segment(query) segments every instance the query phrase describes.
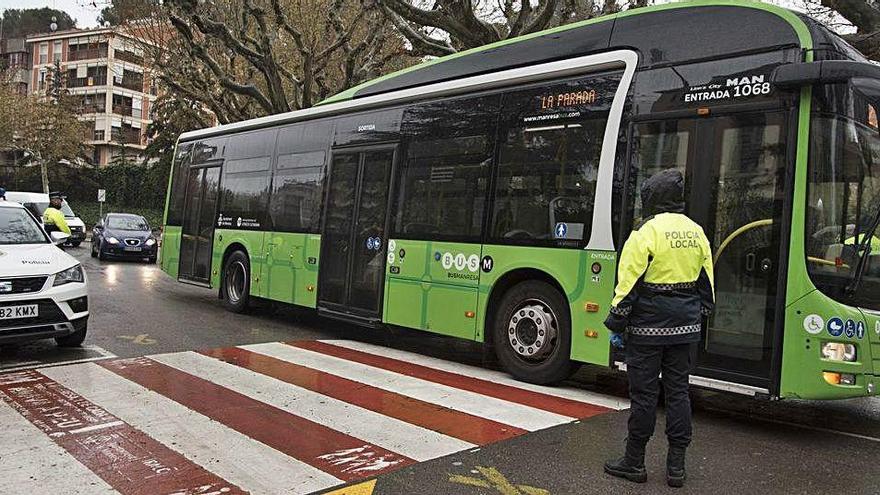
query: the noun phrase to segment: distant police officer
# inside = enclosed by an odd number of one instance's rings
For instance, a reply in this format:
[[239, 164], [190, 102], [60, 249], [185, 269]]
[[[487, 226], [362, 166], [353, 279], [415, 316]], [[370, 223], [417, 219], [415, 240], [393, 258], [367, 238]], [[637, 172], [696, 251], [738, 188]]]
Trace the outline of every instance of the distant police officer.
[[685, 477], [685, 452], [691, 440], [692, 428], [688, 387], [693, 348], [700, 339], [702, 323], [714, 308], [713, 275], [711, 248], [701, 227], [684, 215], [684, 179], [679, 171], [671, 169], [656, 174], [645, 182], [641, 189], [644, 219], [625, 243], [620, 257], [617, 286], [611, 308], [605, 324], [612, 332], [610, 341], [617, 347], [625, 347], [631, 406], [625, 454], [622, 458], [606, 462], [604, 468], [607, 473], [636, 482], [646, 482], [647, 474], [644, 464], [645, 448], [654, 431], [661, 373], [666, 405], [666, 433], [669, 445], [667, 457], [667, 484], [676, 487], [683, 486]]
[[63, 194], [59, 192], [51, 192], [49, 195], [50, 204], [43, 213], [43, 221], [46, 232], [60, 231], [69, 235], [71, 231], [67, 223], [64, 215], [61, 211], [63, 200]]

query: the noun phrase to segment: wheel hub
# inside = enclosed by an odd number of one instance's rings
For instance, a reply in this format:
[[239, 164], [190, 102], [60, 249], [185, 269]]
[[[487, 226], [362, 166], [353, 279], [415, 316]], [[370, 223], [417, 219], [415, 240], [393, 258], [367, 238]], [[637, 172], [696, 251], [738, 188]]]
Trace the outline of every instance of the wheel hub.
[[551, 351], [556, 337], [556, 321], [554, 316], [544, 305], [529, 301], [512, 313], [508, 326], [508, 336], [510, 345], [518, 355], [529, 358], [541, 357]]
[[235, 303], [240, 300], [244, 292], [246, 270], [242, 262], [237, 261], [229, 266], [227, 273], [227, 296], [231, 303]]

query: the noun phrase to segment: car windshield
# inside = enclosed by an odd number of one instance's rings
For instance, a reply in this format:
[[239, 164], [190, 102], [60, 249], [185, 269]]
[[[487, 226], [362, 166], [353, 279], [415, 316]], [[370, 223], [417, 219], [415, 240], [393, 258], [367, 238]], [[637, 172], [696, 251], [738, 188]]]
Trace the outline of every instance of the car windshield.
[[[805, 246], [809, 273], [819, 289], [842, 302], [880, 311], [880, 231], [869, 232], [880, 208], [880, 133], [874, 108], [869, 106], [862, 118], [855, 119], [836, 115], [818, 115], [813, 118], [809, 174], [808, 198], [806, 209], [806, 239]], [[862, 266], [860, 278], [855, 275], [861, 259]]]
[[[40, 217], [42, 216], [49, 204], [48, 202], [30, 202], [23, 205], [28, 208], [35, 216]], [[66, 218], [72, 218], [76, 216], [75, 214], [66, 201], [65, 200], [62, 204], [60, 211], [64, 214]]]
[[23, 209], [19, 208], [9, 208], [5, 207], [0, 209], [0, 244], [4, 245], [23, 244], [38, 244], [48, 242], [45, 234], [38, 223]]
[[130, 217], [112, 216], [108, 218], [106, 227], [109, 229], [132, 231], [150, 231], [149, 227], [145, 220], [141, 217]]

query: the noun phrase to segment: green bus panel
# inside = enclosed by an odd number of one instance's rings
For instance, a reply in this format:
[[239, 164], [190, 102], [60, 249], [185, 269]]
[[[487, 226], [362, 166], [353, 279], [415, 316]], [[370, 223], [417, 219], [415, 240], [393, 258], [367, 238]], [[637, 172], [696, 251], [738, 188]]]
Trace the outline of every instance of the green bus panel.
[[225, 254], [231, 247], [244, 250], [249, 256], [251, 274], [250, 289], [250, 295], [258, 297], [266, 297], [266, 289], [262, 279], [265, 266], [264, 238], [267, 234], [260, 231], [255, 231], [228, 229], [218, 229], [214, 233], [214, 240], [212, 257], [211, 286], [215, 288], [220, 286], [220, 282], [223, 259]]
[[[855, 308], [837, 303], [817, 290], [787, 307], [783, 351], [783, 363], [780, 392], [781, 397], [809, 399], [833, 399], [867, 395], [868, 383], [877, 380], [873, 374], [871, 341], [876, 339], [872, 328], [868, 327], [862, 312]], [[839, 342], [855, 344], [857, 357], [855, 362], [834, 361], [823, 358], [821, 348], [825, 342]], [[833, 385], [826, 382], [822, 372], [830, 372], [854, 374], [857, 380], [854, 385]], [[862, 329], [848, 336], [842, 329], [851, 322], [851, 329]], [[831, 329], [842, 328], [840, 333]]]
[[272, 232], [265, 235], [267, 257], [263, 273], [263, 283], [268, 299], [312, 308], [316, 308], [316, 301], [318, 270], [318, 261], [320, 253], [320, 235], [314, 234]]
[[[490, 272], [482, 274], [480, 281], [480, 311], [478, 315], [478, 340], [485, 340], [482, 331], [485, 327], [486, 308], [493, 286], [506, 275], [518, 270], [537, 270], [543, 272], [559, 283], [569, 303], [572, 327], [571, 359], [578, 361], [606, 366], [610, 364], [609, 331], [603, 323], [610, 307], [615, 281], [616, 253], [612, 251], [590, 251], [586, 250], [485, 245], [483, 249], [483, 257], [491, 257], [493, 266]], [[598, 274], [590, 271], [594, 263], [598, 264]], [[587, 303], [597, 304], [595, 308], [588, 308]]]
[[472, 340], [477, 338], [478, 295], [480, 274], [479, 267], [481, 248], [479, 244], [401, 240], [391, 240], [388, 245], [383, 322], [390, 324], [419, 329]]
[[[489, 298], [497, 282], [519, 270], [538, 270], [555, 280], [565, 293], [572, 318], [572, 359], [584, 362], [609, 365], [608, 331], [603, 324], [613, 294], [616, 252], [486, 245], [443, 242], [394, 240], [389, 243], [383, 322], [387, 323], [480, 341], [484, 341]], [[590, 268], [596, 263], [600, 273], [593, 274]], [[491, 270], [484, 263], [491, 258]], [[588, 302], [598, 306], [588, 308]]]
[[161, 245], [159, 254], [160, 258], [160, 266], [163, 271], [175, 279], [178, 278], [180, 246], [182, 227], [178, 226], [166, 226], [162, 234]]

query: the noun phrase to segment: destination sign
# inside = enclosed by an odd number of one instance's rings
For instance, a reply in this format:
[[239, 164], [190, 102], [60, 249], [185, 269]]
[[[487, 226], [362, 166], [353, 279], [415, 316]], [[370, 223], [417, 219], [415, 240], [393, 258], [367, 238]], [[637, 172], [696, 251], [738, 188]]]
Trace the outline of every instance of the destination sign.
[[539, 95], [540, 109], [544, 110], [592, 104], [597, 101], [598, 95], [594, 89], [581, 90], [566, 92], [554, 93]]

